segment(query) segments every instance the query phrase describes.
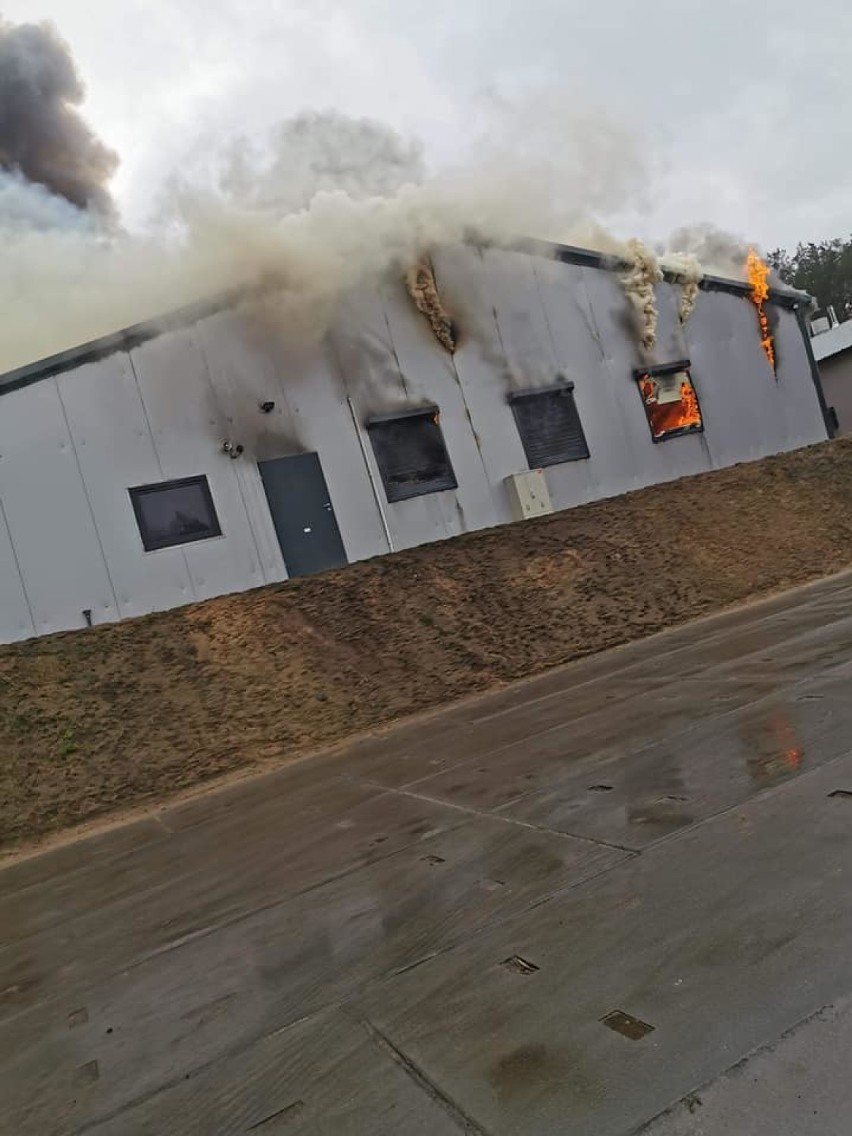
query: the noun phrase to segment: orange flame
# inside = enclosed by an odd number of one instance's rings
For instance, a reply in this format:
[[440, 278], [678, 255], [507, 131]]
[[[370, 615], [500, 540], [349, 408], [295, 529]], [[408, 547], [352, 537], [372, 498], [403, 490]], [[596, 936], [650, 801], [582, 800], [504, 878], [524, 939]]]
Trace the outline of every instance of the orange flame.
[[757, 308], [761, 337], [761, 344], [768, 360], [775, 373], [776, 361], [774, 341], [765, 307], [766, 302], [769, 297], [769, 267], [759, 256], [753, 247], [748, 253], [746, 264], [746, 271], [747, 279], [751, 287], [750, 298]]
[[702, 426], [702, 420], [697, 398], [694, 389], [690, 383], [684, 381], [681, 386], [682, 426]]
[[660, 438], [672, 431], [702, 426], [702, 418], [695, 390], [688, 378], [684, 377], [680, 385], [680, 399], [672, 401], [659, 401], [657, 383], [649, 374], [640, 377], [639, 385], [654, 436]]

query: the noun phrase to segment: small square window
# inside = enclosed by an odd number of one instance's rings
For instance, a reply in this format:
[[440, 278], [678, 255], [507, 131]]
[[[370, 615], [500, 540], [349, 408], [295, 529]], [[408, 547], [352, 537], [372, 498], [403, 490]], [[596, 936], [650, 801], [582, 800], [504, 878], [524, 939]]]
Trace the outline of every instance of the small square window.
[[367, 428], [389, 502], [396, 502], [417, 496], [457, 488], [457, 482], [446, 448], [440, 426], [438, 408], [432, 406], [403, 414], [373, 418], [367, 422]]
[[590, 455], [573, 394], [573, 383], [564, 383], [557, 386], [516, 393], [508, 396], [530, 469], [535, 469], [571, 461], [587, 459]]
[[145, 550], [150, 551], [220, 536], [221, 530], [206, 477], [199, 476], [134, 488], [129, 492]]
[[654, 441], [658, 442], [674, 437], [703, 431], [703, 420], [696, 392], [691, 379], [689, 360], [663, 366], [634, 372]]

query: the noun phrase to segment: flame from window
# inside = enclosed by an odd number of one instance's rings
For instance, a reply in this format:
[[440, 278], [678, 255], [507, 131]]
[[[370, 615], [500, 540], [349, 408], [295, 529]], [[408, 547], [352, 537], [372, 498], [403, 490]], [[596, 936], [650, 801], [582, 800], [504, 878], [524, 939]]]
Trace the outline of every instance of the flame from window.
[[649, 374], [640, 379], [639, 384], [653, 433], [656, 438], [661, 438], [672, 432], [692, 428], [702, 428], [702, 418], [695, 390], [688, 378], [683, 378], [680, 385], [680, 400], [660, 402], [658, 384]]
[[776, 369], [776, 359], [774, 341], [765, 306], [769, 296], [769, 267], [759, 256], [753, 247], [748, 253], [746, 264], [746, 273], [748, 282], [751, 286], [750, 297], [757, 310], [761, 335], [761, 344], [774, 374]]

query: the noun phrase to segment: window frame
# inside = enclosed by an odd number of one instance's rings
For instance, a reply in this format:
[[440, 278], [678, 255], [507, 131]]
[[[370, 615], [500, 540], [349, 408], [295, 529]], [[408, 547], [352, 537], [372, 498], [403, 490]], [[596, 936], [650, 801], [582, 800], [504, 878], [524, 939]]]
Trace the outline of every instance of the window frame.
[[[512, 411], [517, 431], [522, 444], [529, 469], [547, 468], [577, 461], [589, 460], [591, 456], [589, 445], [574, 393], [575, 385], [570, 379], [541, 387], [512, 392], [507, 395], [507, 401]], [[572, 457], [566, 457], [551, 461], [533, 463], [515, 407], [521, 402], [539, 397], [566, 393], [570, 396], [571, 402], [577, 421], [585, 452]]]
[[[458, 482], [440, 422], [440, 408], [436, 405], [431, 404], [390, 413], [372, 416], [366, 420], [365, 427], [370, 440], [374, 459], [380, 475], [388, 503], [393, 504], [419, 497], [441, 492], [451, 491], [458, 488]], [[395, 422], [417, 419], [431, 419], [438, 429], [446, 461], [447, 475], [442, 479], [435, 479], [427, 483], [414, 482], [407, 486], [401, 486], [389, 480], [389, 472], [386, 468], [376, 444], [375, 430]]]
[[[633, 369], [633, 377], [651, 437], [654, 444], [660, 444], [676, 438], [705, 433], [704, 416], [695, 382], [693, 382], [691, 359], [683, 359], [675, 362], [649, 367]], [[664, 377], [685, 371], [690, 384], [701, 421], [699, 425], [690, 425], [667, 430], [659, 436], [655, 434], [649, 411], [649, 407], [640, 385], [642, 379]]]
[[[202, 474], [128, 488], [128, 492], [139, 532], [145, 552], [152, 552], [205, 540], [214, 539], [223, 535], [221, 525], [215, 505], [207, 476]], [[161, 491], [185, 487], [188, 486], [200, 486], [205, 505], [214, 523], [211, 529], [195, 534], [189, 534], [179, 539], [158, 539], [151, 536], [150, 529], [144, 514], [142, 500], [146, 496]]]

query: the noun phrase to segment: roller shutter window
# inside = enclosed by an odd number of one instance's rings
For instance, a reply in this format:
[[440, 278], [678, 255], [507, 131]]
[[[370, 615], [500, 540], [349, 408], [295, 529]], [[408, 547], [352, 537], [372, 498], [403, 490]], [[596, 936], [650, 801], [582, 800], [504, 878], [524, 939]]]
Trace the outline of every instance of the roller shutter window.
[[590, 456], [588, 447], [574, 397], [572, 382], [533, 391], [516, 392], [509, 399], [530, 469], [535, 469], [562, 463], [586, 459]]
[[366, 425], [388, 500], [392, 503], [418, 496], [456, 488], [457, 482], [444, 441], [437, 407], [428, 407], [409, 412], [370, 419]]

